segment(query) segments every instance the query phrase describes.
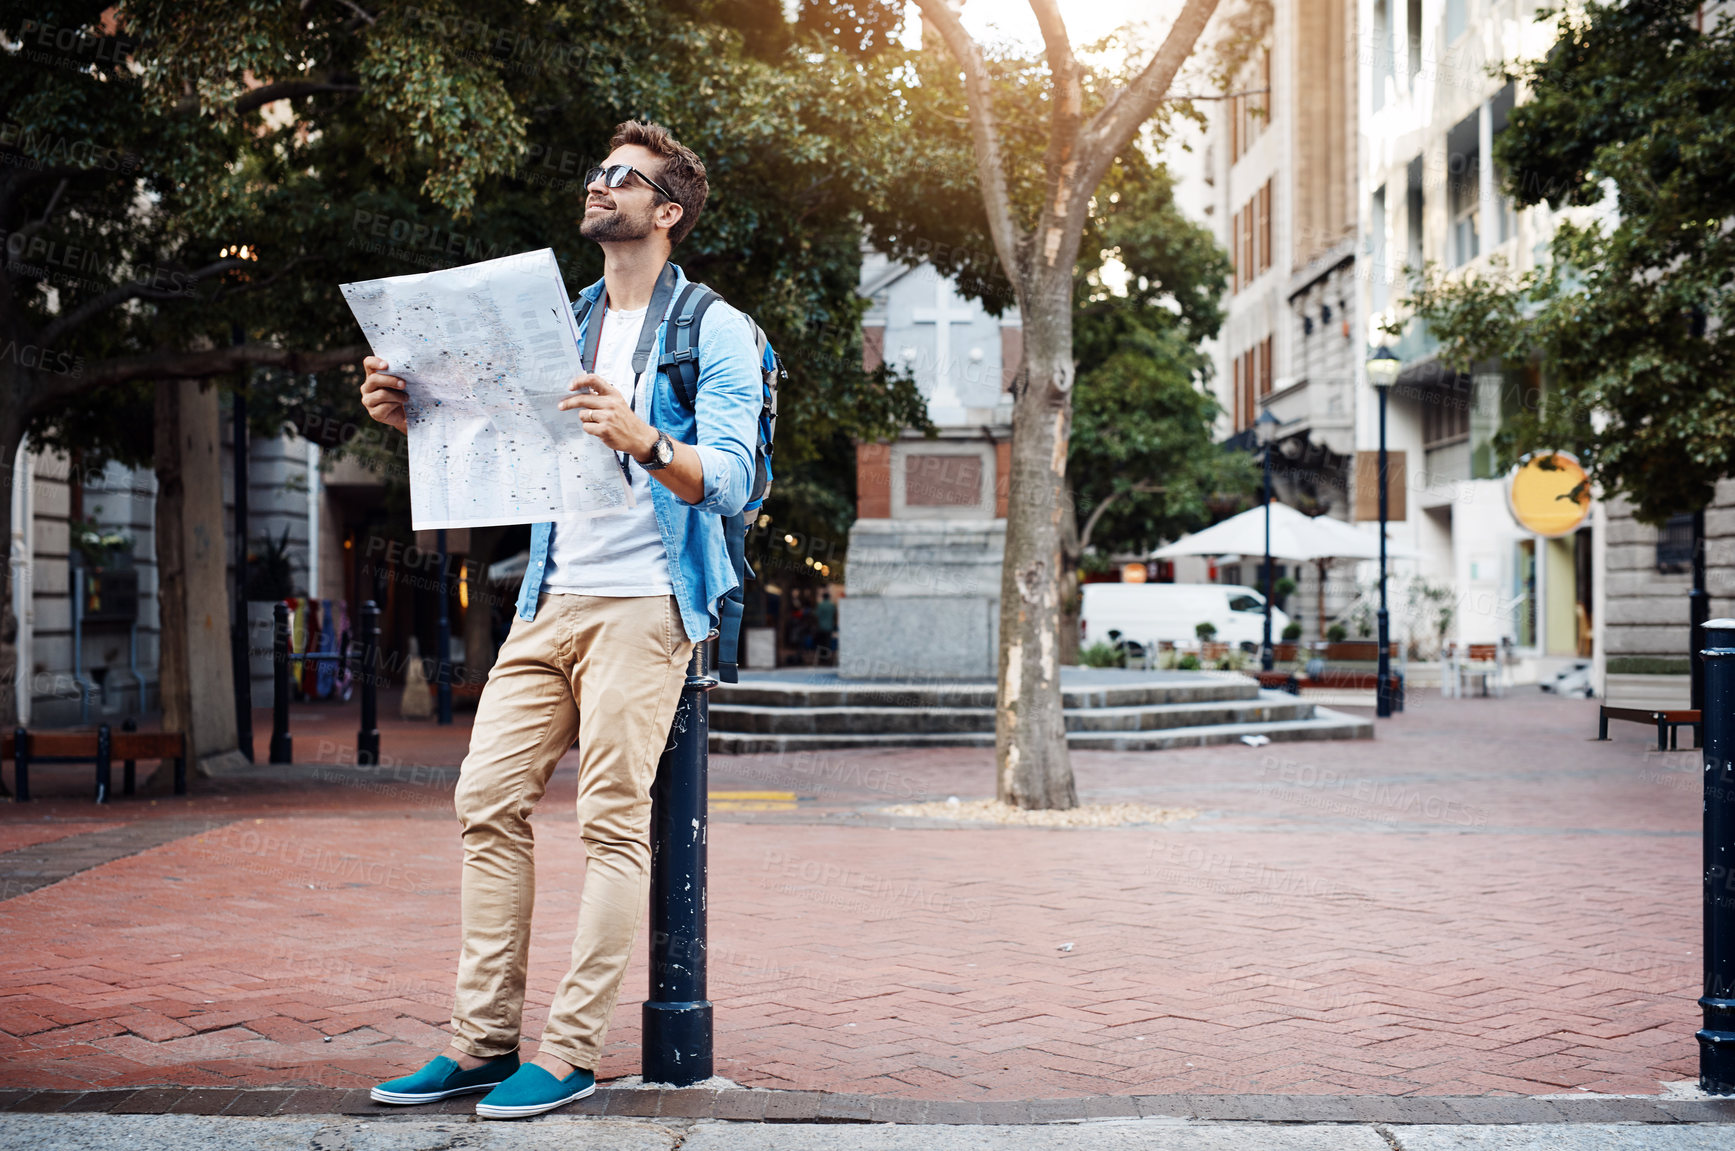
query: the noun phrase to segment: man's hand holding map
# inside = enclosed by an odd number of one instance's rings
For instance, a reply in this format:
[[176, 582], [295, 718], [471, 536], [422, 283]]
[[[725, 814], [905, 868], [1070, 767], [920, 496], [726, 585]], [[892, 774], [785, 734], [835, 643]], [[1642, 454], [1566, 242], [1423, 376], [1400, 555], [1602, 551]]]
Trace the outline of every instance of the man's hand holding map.
[[408, 434], [412, 521], [415, 530], [523, 523], [609, 514], [631, 506], [631, 494], [609, 447], [585, 431], [575, 414], [559, 410], [572, 380], [584, 374], [570, 304], [551, 248], [455, 268], [340, 286], [373, 351], [404, 384], [404, 420]]

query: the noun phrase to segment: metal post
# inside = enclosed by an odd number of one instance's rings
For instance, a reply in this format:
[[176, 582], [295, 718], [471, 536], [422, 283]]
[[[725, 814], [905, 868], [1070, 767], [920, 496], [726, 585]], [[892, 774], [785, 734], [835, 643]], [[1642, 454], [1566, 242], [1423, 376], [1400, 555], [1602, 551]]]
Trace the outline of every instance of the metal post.
[[446, 529], [437, 529], [437, 538], [439, 573], [437, 580], [438, 607], [436, 641], [436, 696], [437, 702], [436, 721], [437, 725], [449, 725], [453, 722], [449, 659], [450, 639], [447, 574], [448, 555]]
[[112, 789], [111, 731], [108, 724], [102, 724], [98, 726], [95, 765], [95, 802], [99, 804], [107, 803]]
[[642, 1008], [642, 1073], [644, 1081], [686, 1086], [708, 1079], [713, 1073], [712, 1005], [707, 998], [707, 923], [706, 914], [708, 747], [708, 693], [719, 681], [706, 672], [709, 641], [695, 645], [673, 725], [671, 746], [662, 754], [652, 791], [650, 993]]
[[[136, 779], [136, 758], [125, 758], [123, 762], [123, 794], [129, 796], [135, 795]], [[122, 722], [122, 733], [137, 733], [137, 724], [135, 718], [129, 717]]]
[[1703, 841], [1703, 995], [1698, 1002], [1703, 1012], [1703, 1029], [1696, 1034], [1700, 1047], [1700, 1088], [1708, 1093], [1735, 1094], [1735, 619], [1722, 618], [1705, 623], [1707, 646], [1703, 653], [1705, 671]]
[[280, 602], [273, 605], [273, 725], [268, 761], [272, 764], [287, 764], [293, 762], [292, 740], [289, 729], [290, 677], [291, 673], [289, 612], [287, 604]]
[[379, 613], [375, 600], [364, 601], [361, 611], [360, 622], [362, 640], [358, 673], [361, 683], [361, 716], [357, 747], [357, 765], [378, 765], [380, 750], [380, 733], [377, 726], [377, 671], [380, 630]]
[[1693, 548], [1692, 571], [1693, 583], [1689, 597], [1690, 645], [1690, 708], [1700, 712], [1701, 723], [1694, 728], [1694, 748], [1703, 747], [1703, 724], [1705, 700], [1704, 663], [1701, 653], [1707, 645], [1704, 630], [1710, 611], [1710, 599], [1706, 585], [1705, 530], [1705, 512], [1702, 507], [1693, 516]]
[[85, 599], [85, 574], [81, 565], [74, 564], [71, 571], [72, 599], [70, 606], [72, 633], [72, 677], [79, 690], [80, 706], [80, 726], [88, 724], [90, 684], [85, 680], [82, 662], [82, 618]]
[[1388, 510], [1387, 397], [1385, 387], [1377, 388], [1379, 396], [1378, 434], [1379, 532], [1379, 606], [1377, 616], [1377, 645], [1376, 717], [1390, 717], [1392, 713], [1389, 649], [1389, 618], [1387, 596], [1387, 526]]
[[[238, 743], [239, 749], [249, 762], [255, 762], [253, 737], [250, 662], [250, 642], [247, 591], [247, 541], [249, 530], [247, 404], [242, 392], [236, 391], [233, 401], [232, 424], [235, 556], [234, 609], [231, 632], [231, 651]], [[237, 330], [235, 343], [243, 342]]]
[[18, 727], [14, 731], [15, 745], [15, 758], [14, 799], [16, 803], [29, 802], [31, 798], [29, 784], [30, 751], [29, 746], [30, 736], [26, 728]]
[[1261, 664], [1263, 671], [1271, 671], [1274, 667], [1274, 655], [1272, 631], [1273, 593], [1271, 544], [1271, 513], [1272, 491], [1271, 454], [1273, 444], [1269, 443], [1265, 447], [1263, 465], [1264, 497], [1265, 512], [1264, 537], [1263, 591], [1265, 596]]

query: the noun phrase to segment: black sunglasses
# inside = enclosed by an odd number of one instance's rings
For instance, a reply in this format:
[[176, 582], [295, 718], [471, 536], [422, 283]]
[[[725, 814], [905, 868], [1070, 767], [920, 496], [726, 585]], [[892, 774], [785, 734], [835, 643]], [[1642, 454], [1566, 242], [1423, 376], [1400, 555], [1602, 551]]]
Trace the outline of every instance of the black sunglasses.
[[657, 182], [630, 165], [618, 164], [606, 167], [593, 167], [585, 175], [585, 185], [587, 186], [601, 178], [609, 189], [618, 189], [625, 184], [629, 176], [636, 175], [646, 184], [671, 202], [676, 198]]

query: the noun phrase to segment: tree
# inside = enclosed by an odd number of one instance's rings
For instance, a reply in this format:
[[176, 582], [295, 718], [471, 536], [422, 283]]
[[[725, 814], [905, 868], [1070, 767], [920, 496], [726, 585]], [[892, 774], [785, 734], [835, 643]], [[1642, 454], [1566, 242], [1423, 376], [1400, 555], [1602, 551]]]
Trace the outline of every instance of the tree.
[[[603, 154], [613, 124], [633, 116], [663, 120], [708, 159], [714, 200], [676, 258], [762, 322], [791, 369], [779, 434], [777, 517], [832, 525], [840, 499], [828, 454], [840, 439], [877, 437], [924, 417], [911, 382], [860, 370], [858, 283], [862, 201], [878, 180], [886, 27], [882, 5], [806, 6], [792, 27], [773, 0], [734, 5], [626, 0], [531, 6], [511, 0], [239, 4], [215, 0], [110, 6], [95, 1], [61, 6], [51, 25], [35, 5], [0, 3], [9, 63], [1, 80], [0, 226], [10, 244], [59, 253], [53, 260], [9, 263], [0, 292], [0, 449], [9, 463], [26, 428], [37, 442], [135, 462], [150, 455], [150, 393], [160, 379], [205, 378], [236, 385], [243, 370], [274, 365], [250, 384], [257, 429], [272, 434], [288, 424], [330, 446], [371, 444], [382, 460], [401, 459], [402, 443], [366, 422], [356, 401], [355, 364], [364, 351], [337, 284], [458, 264], [531, 248], [553, 247], [574, 287], [600, 274], [600, 254], [578, 235], [583, 170]], [[54, 261], [78, 260], [75, 276]], [[57, 36], [77, 51], [51, 50]]]
[[1100, 284], [1101, 257], [1079, 263], [1074, 345], [1079, 365], [1067, 465], [1069, 501], [1062, 523], [1062, 650], [1069, 653], [1077, 640], [1077, 568], [1088, 549], [1142, 551], [1204, 525], [1223, 499], [1251, 492], [1258, 476], [1250, 455], [1225, 451], [1212, 436], [1220, 405], [1204, 386], [1212, 364], [1199, 345], [1219, 332], [1229, 262], [1209, 231], [1184, 217], [1174, 203], [1169, 172], [1132, 150], [1118, 161], [1097, 197], [1083, 252], [1114, 252], [1128, 277], [1125, 296], [1111, 293]]
[[1559, 221], [1547, 265], [1521, 274], [1498, 266], [1482, 277], [1451, 278], [1430, 267], [1418, 279], [1409, 303], [1441, 342], [1442, 359], [1460, 371], [1490, 360], [1529, 370], [1541, 386], [1500, 432], [1497, 445], [1508, 462], [1530, 450], [1565, 448], [1575, 452], [1605, 495], [1629, 497], [1639, 518], [1650, 523], [1707, 505], [1716, 480], [1735, 474], [1735, 360], [1729, 341], [1735, 301], [1735, 188], [1726, 175], [1735, 164], [1735, 19], [1686, 0], [1637, 0], [1561, 12], [1558, 40], [1543, 60], [1505, 66], [1530, 92], [1494, 145], [1506, 189], [1519, 205], [1600, 210]]
[[[1046, 129], [1029, 117], [1004, 119], [997, 98], [1006, 81], [964, 27], [949, 0], [917, 0], [925, 24], [935, 29], [962, 73], [979, 195], [994, 255], [1022, 316], [1026, 358], [1014, 389], [1014, 436], [1002, 591], [996, 728], [997, 790], [1001, 800], [1028, 808], [1066, 808], [1077, 804], [1060, 695], [1061, 525], [1067, 503], [1065, 481], [1074, 381], [1073, 314], [1075, 269], [1093, 198], [1114, 163], [1157, 111], [1215, 9], [1217, 0], [1187, 0], [1163, 43], [1138, 72], [1105, 86], [1076, 59], [1055, 0], [1031, 0], [1045, 46], [1045, 78]], [[1032, 134], [1041, 140], [1034, 149], [1022, 145]]]

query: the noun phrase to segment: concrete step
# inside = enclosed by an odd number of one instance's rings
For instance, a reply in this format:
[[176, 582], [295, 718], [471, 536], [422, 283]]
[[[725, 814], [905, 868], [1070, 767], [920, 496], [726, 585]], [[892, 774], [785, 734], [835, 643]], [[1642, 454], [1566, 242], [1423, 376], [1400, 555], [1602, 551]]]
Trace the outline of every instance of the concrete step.
[[[928, 734], [994, 732], [994, 710], [990, 707], [770, 707], [717, 702], [714, 695], [710, 713], [711, 730], [758, 734]], [[1134, 732], [1213, 724], [1274, 721], [1309, 718], [1314, 705], [1281, 692], [1267, 691], [1252, 699], [1125, 706], [1067, 708], [1065, 716], [1068, 732]]]
[[[1218, 723], [1150, 731], [1069, 731], [1068, 746], [1078, 750], [1145, 751], [1232, 743], [1247, 735], [1262, 735], [1274, 742], [1373, 738], [1373, 722], [1324, 708], [1315, 708], [1313, 717], [1261, 722]], [[854, 734], [762, 734], [712, 730], [710, 735], [710, 750], [717, 754], [772, 754], [821, 750], [968, 747], [994, 747], [993, 731], [974, 732]]]
[[[790, 674], [745, 672], [739, 684], [721, 684], [712, 694], [712, 704], [789, 708], [993, 708], [996, 686], [990, 681], [849, 681], [827, 673]], [[1113, 672], [1087, 676], [1075, 669], [1066, 669], [1062, 677], [1063, 706], [1069, 709], [1116, 707], [1257, 699], [1260, 691], [1255, 680], [1233, 672]]]

